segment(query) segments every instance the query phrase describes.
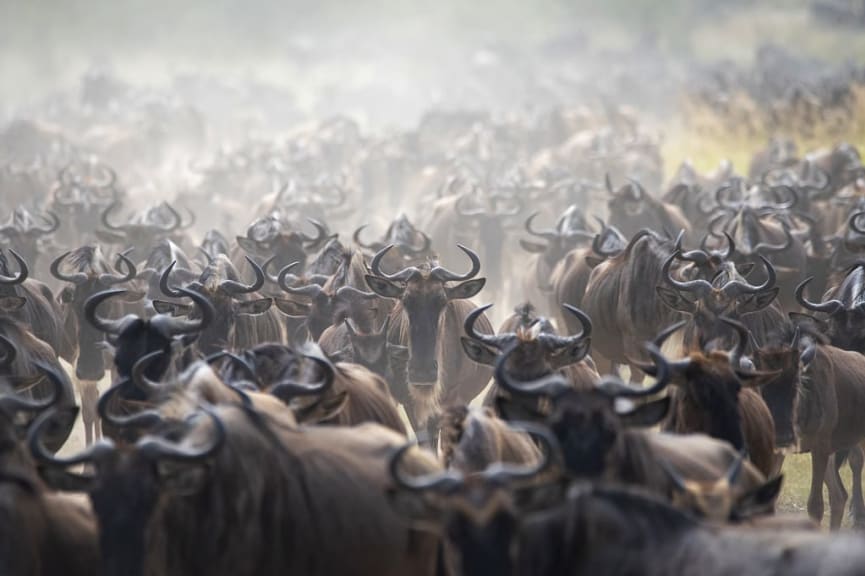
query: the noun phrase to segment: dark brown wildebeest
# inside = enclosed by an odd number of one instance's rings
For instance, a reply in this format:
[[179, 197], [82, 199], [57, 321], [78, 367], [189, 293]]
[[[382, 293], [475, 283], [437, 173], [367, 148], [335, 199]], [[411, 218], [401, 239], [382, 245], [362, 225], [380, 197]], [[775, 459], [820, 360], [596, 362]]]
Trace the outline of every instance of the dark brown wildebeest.
[[[847, 497], [837, 469], [841, 462], [836, 460], [836, 467], [828, 467], [830, 455], [854, 449], [865, 437], [865, 425], [861, 416], [865, 407], [865, 355], [816, 342], [814, 335], [795, 336], [783, 344], [758, 349], [755, 360], [766, 369], [782, 371], [778, 377], [762, 387], [762, 394], [773, 416], [778, 446], [800, 452], [810, 452], [812, 464], [811, 488], [807, 504], [809, 516], [818, 522], [822, 520], [824, 510], [822, 485], [825, 480], [830, 489], [830, 526], [834, 529], [840, 528]], [[865, 516], [862, 504], [861, 487], [855, 486], [856, 481], [861, 482], [861, 474], [855, 473], [852, 507], [855, 521], [860, 524]]]
[[[135, 266], [124, 254], [118, 254], [119, 261], [127, 267], [126, 273], [122, 275], [112, 272], [98, 246], [89, 245], [66, 253], [55, 259], [51, 266], [52, 275], [62, 281], [70, 284], [62, 289], [57, 298], [63, 305], [65, 335], [72, 342], [77, 342], [76, 375], [79, 380], [81, 402], [86, 441], [89, 445], [100, 432], [97, 426], [96, 404], [98, 397], [97, 383], [107, 373], [104, 351], [105, 334], [85, 320], [84, 307], [89, 297], [96, 293], [133, 280], [137, 274]], [[140, 300], [144, 294], [130, 290], [125, 294], [128, 302]], [[116, 300], [112, 305], [112, 316], [118, 316], [122, 305]], [[63, 265], [69, 266], [63, 271]]]
[[[575, 390], [562, 375], [553, 374], [531, 382], [520, 382], [511, 377], [506, 368], [508, 353], [500, 357], [496, 367], [496, 383], [512, 395], [510, 399], [499, 398], [497, 409], [506, 419], [542, 421], [549, 425], [562, 449], [565, 473], [569, 478], [579, 479], [606, 480], [640, 485], [671, 499], [676, 487], [669, 473], [670, 468], [687, 478], [701, 482], [715, 481], [728, 470], [739, 454], [727, 443], [699, 434], [678, 435], [648, 431], [643, 428], [659, 424], [667, 415], [672, 400], [667, 397], [636, 405], [633, 400], [657, 395], [667, 386], [671, 373], [669, 364], [656, 347], [647, 344], [647, 350], [656, 366], [658, 382], [647, 388], [624, 383], [617, 378], [606, 377], [591, 390]], [[758, 488], [765, 480], [762, 474], [746, 461], [742, 471], [736, 478], [736, 488], [745, 491]], [[537, 398], [548, 399], [551, 407], [538, 411]]]
[[[391, 482], [387, 457], [405, 442], [405, 437], [372, 423], [355, 427], [297, 426], [291, 414], [274, 398], [255, 393], [245, 394], [224, 386], [207, 366], [190, 367], [176, 394], [169, 395], [159, 410], [172, 430], [171, 438], [158, 434], [143, 436], [133, 445], [119, 446], [104, 440], [78, 455], [57, 459], [41, 447], [41, 420], [30, 429], [29, 444], [37, 460], [46, 466], [65, 468], [83, 462], [93, 462], [95, 473], [88, 489], [99, 523], [105, 576], [205, 573], [215, 576], [304, 573], [310, 576], [349, 573], [367, 576], [430, 575], [434, 573], [437, 538], [414, 531], [390, 508], [386, 494]], [[408, 474], [427, 474], [441, 469], [433, 458], [416, 451], [410, 457]], [[268, 544], [275, 538], [280, 546]]]
[[[602, 231], [594, 238], [590, 249], [578, 249], [570, 251], [556, 266], [550, 279], [552, 285], [554, 302], [559, 302], [568, 304], [578, 308], [581, 306], [593, 269], [602, 262], [619, 254], [625, 249], [628, 243], [619, 231], [599, 221]], [[577, 330], [576, 320], [571, 314], [563, 314], [558, 318], [560, 328], [572, 332]]]
[[524, 267], [522, 298], [541, 306], [544, 313], [552, 313], [547, 305], [552, 304], [553, 282], [553, 272], [561, 260], [571, 251], [577, 248], [580, 243], [595, 237], [595, 233], [587, 230], [587, 224], [583, 213], [576, 205], [572, 205], [559, 217], [554, 228], [537, 230], [533, 226], [533, 222], [540, 212], [533, 213], [525, 222], [526, 232], [542, 241], [520, 239], [520, 246], [531, 255]]
[[171, 205], [166, 202], [157, 207], [130, 218], [125, 224], [119, 225], [112, 224], [109, 219], [111, 213], [115, 211], [120, 205], [120, 201], [115, 201], [102, 212], [101, 222], [105, 230], [97, 230], [97, 235], [102, 241], [124, 246], [133, 246], [143, 254], [149, 254], [159, 241], [167, 238], [177, 231], [189, 225], [184, 223], [182, 217]]
[[[456, 337], [473, 306], [467, 299], [476, 295], [484, 286], [485, 278], [475, 278], [480, 270], [480, 260], [474, 252], [460, 245], [460, 249], [471, 259], [472, 267], [467, 273], [460, 275], [438, 265], [405, 268], [393, 274], [385, 274], [380, 268], [380, 262], [389, 250], [389, 246], [379, 252], [370, 264], [372, 274], [366, 275], [366, 282], [372, 291], [383, 297], [399, 300], [391, 313], [389, 341], [409, 348], [409, 394], [407, 412], [415, 430], [426, 426], [437, 410], [438, 405], [445, 406], [468, 403], [484, 389], [492, 371], [465, 358], [459, 341]], [[480, 330], [492, 332], [491, 326], [483, 315], [478, 321]], [[407, 399], [397, 398], [402, 403]]]
[[0, 516], [3, 520], [0, 532], [0, 572], [5, 576], [88, 576], [100, 574], [97, 524], [85, 495], [53, 493], [44, 484], [20, 440], [26, 429], [21, 423], [20, 415], [42, 412], [51, 408], [66, 394], [66, 378], [50, 366], [37, 363], [35, 367], [44, 372], [53, 389], [52, 396], [35, 401], [18, 396], [0, 376]]
[[645, 229], [674, 234], [681, 230], [690, 230], [690, 224], [677, 206], [665, 203], [655, 198], [646, 191], [639, 182], [632, 180], [617, 191], [613, 187], [608, 174], [606, 180], [607, 189], [611, 197], [608, 202], [609, 216], [609, 225], [618, 229], [627, 237], [633, 237]]
[[358, 227], [353, 235], [353, 241], [372, 256], [389, 244], [393, 244], [394, 248], [383, 261], [381, 265], [382, 270], [389, 273], [397, 271], [407, 266], [418, 265], [433, 255], [431, 251], [431, 238], [413, 225], [405, 214], [400, 214], [388, 227], [386, 232], [381, 240], [370, 243], [364, 243], [360, 238], [361, 232], [365, 229], [366, 225]]
[[[747, 452], [752, 463], [768, 478], [772, 475], [775, 465], [775, 432], [771, 413], [763, 399], [755, 389], [777, 377], [777, 372], [760, 373], [744, 369], [740, 365], [750, 334], [745, 326], [724, 316], [719, 319], [737, 332], [737, 342], [731, 351], [694, 351], [682, 359], [670, 362], [673, 408], [664, 428], [679, 433], [704, 433], [717, 439], [727, 441], [735, 450]], [[683, 321], [664, 330], [654, 341], [659, 348], [668, 336], [682, 327]], [[657, 370], [652, 364], [640, 367], [652, 376]]]
[[[467, 336], [460, 339], [468, 357], [481, 364], [494, 366], [499, 355], [510, 349], [508, 370], [512, 377], [519, 380], [534, 380], [555, 372], [565, 375], [577, 389], [589, 389], [600, 380], [592, 362], [587, 357], [591, 342], [592, 322], [582, 311], [567, 304], [563, 305], [566, 311], [577, 319], [581, 326], [579, 333], [560, 337], [546, 318], [536, 316], [529, 304], [516, 308], [516, 313], [507, 319], [496, 336], [477, 332], [474, 327], [477, 318], [493, 305], [489, 304], [476, 309], [466, 316], [464, 327]], [[484, 404], [491, 406], [500, 391], [494, 383], [486, 393]]]
[[481, 472], [496, 463], [527, 465], [534, 464], [540, 459], [540, 452], [529, 436], [519, 430], [515, 430], [502, 421], [488, 408], [473, 408], [465, 406], [454, 406], [445, 409], [442, 415], [438, 450], [440, 459], [445, 467], [466, 474]]
[[[272, 298], [253, 298], [264, 285], [265, 275], [261, 267], [250, 258], [246, 257], [257, 278], [250, 284], [239, 282], [239, 275], [229, 259], [224, 255], [218, 255], [202, 272], [196, 281], [187, 284], [186, 288], [204, 295], [211, 303], [216, 312], [213, 320], [199, 338], [198, 347], [206, 356], [224, 349], [242, 349], [261, 343], [283, 341], [283, 328], [275, 311], [270, 311]], [[185, 295], [169, 284], [173, 266], [168, 266], [161, 276], [160, 288], [165, 295], [174, 298], [181, 298]], [[189, 307], [172, 302], [154, 301], [154, 308], [160, 313], [177, 313]]]
[[[282, 218], [277, 213], [256, 220], [248, 227], [246, 236], [237, 236], [236, 240], [239, 248], [249, 255], [262, 260], [275, 257], [273, 264], [276, 269], [280, 270], [294, 262], [299, 262], [301, 270], [305, 269], [309, 253], [317, 249], [331, 236], [326, 226], [320, 222], [312, 219], [307, 219], [316, 229], [317, 235], [313, 237], [296, 230], [291, 223]], [[244, 266], [243, 259], [239, 258], [239, 253], [235, 252], [231, 256], [239, 270]]]
[[591, 318], [594, 328], [592, 346], [601, 372], [609, 372], [608, 367], [600, 364], [597, 354], [613, 364], [624, 364], [643, 355], [642, 343], [653, 338], [659, 326], [668, 326], [674, 319], [674, 313], [665, 306], [662, 299], [651, 293], [651, 287], [662, 282], [663, 265], [674, 250], [674, 241], [662, 238], [650, 230], [642, 230], [632, 238], [626, 248], [615, 256], [601, 263], [593, 269], [583, 298], [582, 309]]

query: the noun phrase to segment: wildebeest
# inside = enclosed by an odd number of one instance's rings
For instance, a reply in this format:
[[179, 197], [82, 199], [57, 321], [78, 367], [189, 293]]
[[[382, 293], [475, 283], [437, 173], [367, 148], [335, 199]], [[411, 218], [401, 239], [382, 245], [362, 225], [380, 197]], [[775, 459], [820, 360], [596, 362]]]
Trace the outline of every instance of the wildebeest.
[[87, 501], [81, 494], [63, 494], [50, 491], [40, 477], [25, 447], [20, 440], [25, 430], [17, 416], [27, 413], [38, 413], [53, 408], [66, 394], [66, 379], [51, 366], [37, 363], [35, 367], [51, 381], [52, 394], [39, 400], [31, 400], [18, 395], [7, 384], [4, 377], [0, 377], [0, 516], [3, 520], [0, 536], [0, 572], [6, 576], [88, 576], [100, 574], [97, 522]]
[[[436, 541], [408, 527], [387, 504], [388, 456], [404, 443], [404, 437], [374, 424], [355, 427], [299, 427], [280, 403], [241, 394], [217, 381], [209, 367], [195, 364], [182, 377], [187, 379], [160, 410], [167, 422], [175, 422], [170, 438], [157, 433], [140, 437], [134, 445], [118, 446], [104, 439], [78, 455], [62, 458], [47, 454], [41, 446], [41, 420], [30, 430], [29, 445], [37, 460], [46, 466], [65, 468], [83, 462], [92, 462], [96, 473], [87, 486], [101, 528], [100, 541], [106, 576], [132, 576], [156, 573], [203, 573], [234, 576], [297, 573], [312, 575], [347, 573], [375, 576], [434, 573]], [[435, 460], [416, 451], [410, 459], [411, 473], [429, 473], [440, 469]]]
[[[385, 274], [380, 267], [380, 261], [390, 249], [390, 245], [377, 253], [370, 265], [371, 273], [366, 276], [366, 282], [372, 291], [383, 297], [399, 300], [391, 315], [389, 341], [409, 348], [409, 364], [408, 368], [410, 407], [407, 411], [415, 429], [426, 426], [438, 403], [443, 406], [469, 403], [486, 385], [492, 370], [466, 359], [455, 335], [459, 333], [466, 317], [474, 306], [466, 300], [476, 295], [484, 286], [485, 278], [475, 278], [480, 270], [480, 260], [474, 252], [463, 246], [459, 248], [471, 259], [472, 267], [466, 274], [457, 274], [441, 266], [409, 267], [392, 274]], [[482, 330], [492, 331], [489, 323], [483, 316], [478, 322]]]
[[618, 190], [614, 190], [608, 175], [605, 183], [608, 191], [611, 196], [608, 202], [609, 216], [609, 225], [615, 227], [628, 237], [636, 236], [642, 229], [649, 229], [662, 233], [666, 232], [674, 234], [681, 230], [690, 230], [690, 225], [677, 206], [667, 204], [655, 198], [648, 193], [639, 182], [632, 180]]

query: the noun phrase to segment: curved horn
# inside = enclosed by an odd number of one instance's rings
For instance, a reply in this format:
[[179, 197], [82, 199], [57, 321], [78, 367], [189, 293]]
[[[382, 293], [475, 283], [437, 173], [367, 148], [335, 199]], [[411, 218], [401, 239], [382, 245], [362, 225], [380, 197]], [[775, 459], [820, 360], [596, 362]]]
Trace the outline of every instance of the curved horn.
[[762, 254], [758, 254], [766, 269], [767, 276], [766, 280], [762, 285], [756, 286], [752, 285], [745, 281], [734, 280], [723, 286], [722, 291], [727, 295], [732, 297], [744, 294], [756, 294], [774, 287], [776, 282], [776, 273], [773, 266]]
[[131, 281], [137, 277], [137, 271], [134, 263], [123, 253], [118, 253], [117, 257], [119, 261], [126, 265], [127, 271], [125, 275], [121, 276], [113, 274], [101, 274], [99, 277], [99, 282], [105, 285], [114, 285]]
[[666, 260], [662, 268], [662, 274], [666, 281], [677, 290], [689, 292], [703, 292], [712, 290], [712, 284], [704, 279], [696, 279], [688, 281], [680, 281], [673, 278], [671, 272], [672, 263], [681, 253], [677, 251], [671, 254]]
[[63, 394], [65, 384], [65, 380], [57, 371], [54, 367], [40, 361], [34, 360], [32, 364], [45, 374], [52, 386], [52, 393], [48, 398], [40, 400], [34, 400], [28, 399], [15, 395], [10, 395], [0, 396], [0, 409], [13, 413], [17, 411], [38, 412], [48, 409], [59, 401]]
[[848, 225], [849, 229], [861, 235], [865, 235], [865, 229], [861, 228], [857, 223], [857, 221], [860, 217], [865, 216], [865, 211], [859, 211], [861, 212], [856, 212], [850, 215], [848, 219]]
[[451, 470], [436, 472], [414, 477], [408, 477], [402, 474], [400, 463], [410, 449], [416, 446], [416, 442], [410, 442], [401, 447], [391, 456], [388, 468], [392, 479], [399, 488], [415, 492], [428, 491], [440, 491], [449, 492], [463, 484], [463, 476], [458, 472]]
[[464, 332], [472, 339], [499, 349], [509, 340], [508, 336], [513, 336], [512, 334], [506, 335], [492, 335], [480, 333], [475, 331], [475, 324], [478, 318], [485, 313], [485, 311], [491, 308], [494, 304], [486, 304], [470, 311], [466, 316], [464, 322]]
[[300, 232], [300, 234], [304, 243], [310, 246], [315, 246], [330, 235], [326, 226], [322, 223], [312, 218], [307, 218], [307, 221], [313, 225], [317, 232], [317, 237], [312, 237]]
[[471, 261], [471, 268], [467, 273], [460, 275], [448, 270], [441, 266], [437, 266], [430, 271], [430, 275], [442, 281], [462, 281], [470, 279], [476, 276], [480, 270], [481, 266], [480, 260], [478, 256], [475, 252], [461, 244], [457, 244], [457, 247], [467, 255]]
[[167, 202], [163, 202], [163, 204], [168, 211], [172, 216], [174, 218], [174, 222], [172, 224], [160, 227], [162, 231], [167, 233], [172, 232], [181, 228], [182, 220], [182, 216], [178, 213], [176, 209]]
[[175, 259], [161, 274], [159, 285], [161, 292], [167, 296], [177, 298], [182, 297], [183, 294], [177, 289], [170, 286], [169, 281], [170, 275], [177, 263]]
[[68, 457], [60, 457], [53, 454], [45, 447], [41, 439], [44, 430], [56, 414], [55, 410], [48, 410], [40, 415], [29, 428], [27, 438], [29, 449], [34, 459], [41, 464], [53, 467], [65, 468], [96, 460], [101, 460], [107, 457], [115, 451], [114, 443], [106, 439], [101, 440], [76, 455]]
[[785, 235], [784, 243], [775, 245], [762, 242], [758, 243], [752, 250], [753, 253], [757, 253], [761, 251], [768, 253], [777, 252], [781, 252], [789, 249], [793, 242], [793, 237], [789, 225], [785, 222], [781, 221], [781, 225]]
[[201, 332], [205, 331], [216, 316], [216, 311], [212, 303], [208, 297], [201, 293], [184, 287], [177, 288], [178, 295], [190, 298], [198, 307], [202, 316], [198, 319], [186, 319], [159, 314], [150, 319], [152, 327], [164, 327], [167, 334], [171, 336], [176, 336]]
[[259, 290], [264, 286], [265, 280], [265, 275], [262, 269], [248, 254], [245, 258], [255, 273], [255, 279], [252, 284], [246, 285], [236, 281], [230, 280], [225, 280], [220, 284], [220, 288], [232, 295], [236, 295], [253, 293]]
[[549, 429], [545, 426], [529, 422], [515, 422], [507, 424], [512, 431], [521, 431], [536, 439], [542, 447], [542, 457], [539, 462], [533, 465], [518, 465], [501, 462], [494, 463], [482, 472], [482, 477], [488, 481], [502, 484], [511, 483], [517, 481], [534, 479], [554, 462], [560, 461], [560, 448], [558, 442]]
[[627, 179], [631, 186], [632, 190], [636, 190], [638, 194], [635, 194], [634, 197], [636, 201], [641, 201], [648, 195], [646, 191], [640, 182], [632, 178], [627, 178]]
[[354, 243], [363, 248], [369, 250], [376, 250], [381, 247], [381, 243], [366, 244], [360, 239], [360, 235], [363, 230], [369, 225], [364, 224], [356, 229], [352, 237]]
[[404, 253], [414, 255], [421, 255], [427, 253], [430, 249], [432, 242], [431, 238], [425, 233], [421, 231], [417, 231], [421, 236], [423, 240], [423, 243], [419, 249], [407, 244], [400, 244], [400, 248]]
[[70, 275], [61, 274], [59, 267], [62, 262], [73, 252], [69, 251], [56, 258], [51, 264], [50, 269], [51, 274], [56, 278], [62, 281], [77, 284], [81, 284], [87, 280], [87, 274], [81, 272]]
[[557, 373], [553, 373], [532, 381], [516, 381], [508, 374], [506, 367], [508, 359], [518, 346], [514, 345], [510, 347], [499, 356], [496, 362], [494, 374], [497, 384], [503, 389], [515, 395], [532, 397], [543, 396], [554, 397], [572, 388], [567, 378]]
[[14, 249], [8, 249], [17, 263], [20, 272], [15, 277], [7, 277], [0, 275], [0, 285], [14, 285], [21, 284], [26, 280], [29, 275], [29, 270], [26, 262]]
[[740, 322], [734, 319], [725, 316], [721, 316], [720, 320], [735, 330], [737, 334], [737, 342], [729, 352], [730, 362], [734, 369], [738, 369], [746, 347], [751, 337], [749, 329]]
[[467, 217], [471, 217], [481, 215], [485, 213], [485, 211], [483, 208], [479, 208], [472, 210], [466, 210], [463, 205], [469, 194], [461, 194], [457, 199], [454, 205], [454, 211], [460, 216]]
[[297, 282], [298, 276], [290, 272], [300, 264], [300, 261], [295, 261], [284, 267], [279, 273], [276, 279], [276, 284], [284, 291], [288, 292], [291, 289], [290, 282]]
[[337, 291], [335, 295], [337, 299], [354, 301], [360, 299], [373, 299], [378, 298], [378, 295], [372, 292], [368, 292], [360, 290], [352, 286], [342, 286]]
[[613, 376], [608, 376], [602, 379], [596, 386], [598, 390], [612, 397], [619, 397], [636, 398], [652, 396], [664, 390], [671, 380], [672, 370], [670, 364], [655, 344], [647, 342], [644, 346], [654, 364], [654, 376], [657, 380], [652, 386], [645, 388], [640, 385], [626, 384], [618, 378]]
[[269, 393], [287, 403], [292, 397], [300, 396], [321, 395], [331, 387], [335, 378], [335, 373], [334, 368], [328, 360], [318, 354], [303, 354], [304, 357], [314, 362], [323, 371], [323, 378], [318, 382], [310, 384], [298, 382], [291, 380], [284, 380], [276, 384], [270, 388]]
[[835, 299], [820, 303], [813, 302], [804, 297], [804, 291], [807, 286], [813, 279], [813, 276], [806, 279], [798, 285], [795, 291], [795, 296], [800, 305], [809, 310], [817, 312], [824, 312], [828, 314], [833, 314], [844, 307], [843, 303], [839, 300]]
[[792, 187], [785, 185], [780, 185], [772, 188], [772, 192], [779, 190], [786, 193], [787, 197], [780, 202], [771, 203], [771, 208], [779, 210], [790, 210], [798, 203], [798, 196]]
[[96, 311], [99, 305], [107, 299], [127, 293], [126, 289], [110, 289], [95, 293], [86, 300], [84, 306], [84, 317], [93, 327], [100, 331], [114, 335], [119, 334], [125, 324], [132, 315], [114, 320], [108, 320], [99, 316]]
[[212, 456], [223, 446], [226, 436], [225, 425], [212, 409], [206, 406], [201, 406], [201, 411], [209, 417], [213, 423], [214, 429], [214, 435], [209, 445], [196, 449], [186, 448], [160, 437], [152, 436], [146, 436], [138, 440], [136, 447], [139, 452], [154, 460], [161, 459], [167, 459], [182, 462], [199, 462]]
[[533, 220], [541, 213], [536, 211], [527, 218], [524, 224], [526, 231], [530, 234], [544, 239], [550, 241], [554, 240], [558, 237], [558, 233], [554, 229], [534, 230], [532, 227]]
[[120, 205], [120, 201], [114, 201], [106, 207], [103, 211], [101, 215], [101, 222], [105, 228], [112, 231], [125, 232], [125, 226], [116, 226], [110, 223], [108, 218], [109, 214], [113, 211]]
[[419, 270], [415, 267], [408, 267], [398, 272], [389, 275], [383, 272], [380, 267], [382, 260], [387, 253], [393, 248], [394, 244], [389, 244], [377, 252], [370, 263], [370, 269], [374, 275], [393, 281], [404, 281]]
[[[128, 377], [110, 388], [104, 393], [100, 397], [97, 404], [97, 413], [101, 419], [111, 425], [118, 428], [152, 428], [163, 423], [164, 419], [158, 411], [154, 409], [147, 409], [128, 415], [120, 415], [112, 414], [108, 408], [110, 403], [121, 389], [127, 389], [132, 387], [132, 381]], [[148, 357], [144, 357], [136, 363], [135, 367]], [[138, 383], [134, 386], [138, 387]]]

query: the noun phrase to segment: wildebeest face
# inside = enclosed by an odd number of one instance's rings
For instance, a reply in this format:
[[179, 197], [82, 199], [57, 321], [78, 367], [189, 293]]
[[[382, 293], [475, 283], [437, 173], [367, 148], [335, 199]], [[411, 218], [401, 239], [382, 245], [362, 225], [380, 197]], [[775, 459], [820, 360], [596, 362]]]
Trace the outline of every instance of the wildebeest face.
[[613, 408], [613, 399], [600, 393], [587, 392], [579, 394], [573, 394], [558, 400], [554, 411], [549, 420], [550, 427], [561, 445], [566, 468], [573, 475], [579, 477], [600, 477], [606, 468], [606, 456], [610, 452], [618, 437], [619, 424]]
[[447, 515], [445, 521], [445, 534], [448, 541], [454, 544], [448, 551], [457, 556], [455, 565], [459, 566], [461, 576], [467, 576], [477, 574], [494, 574], [505, 575], [512, 574], [515, 557], [515, 538], [518, 528], [518, 520], [513, 511], [500, 505], [496, 498], [491, 498], [481, 495], [485, 501], [473, 502], [470, 508], [466, 506], [454, 507]]
[[774, 424], [776, 445], [780, 448], [794, 448], [798, 445], [797, 414], [801, 384], [800, 367], [800, 352], [796, 347], [785, 346], [780, 348], [769, 350], [761, 349], [757, 351], [757, 360], [762, 368], [779, 372], [778, 376], [762, 386], [761, 391], [762, 396], [773, 417]]
[[412, 267], [391, 275], [384, 276], [379, 267], [381, 260], [391, 247], [391, 245], [378, 253], [371, 264], [372, 274], [366, 275], [366, 282], [372, 291], [385, 298], [399, 299], [402, 308], [408, 317], [409, 327], [409, 378], [411, 382], [423, 384], [435, 383], [438, 378], [437, 351], [440, 321], [449, 300], [473, 298], [485, 285], [485, 278], [473, 278], [480, 269], [480, 262], [476, 254], [463, 247], [459, 247], [472, 259], [472, 268], [466, 275], [457, 275], [437, 265], [428, 271]]

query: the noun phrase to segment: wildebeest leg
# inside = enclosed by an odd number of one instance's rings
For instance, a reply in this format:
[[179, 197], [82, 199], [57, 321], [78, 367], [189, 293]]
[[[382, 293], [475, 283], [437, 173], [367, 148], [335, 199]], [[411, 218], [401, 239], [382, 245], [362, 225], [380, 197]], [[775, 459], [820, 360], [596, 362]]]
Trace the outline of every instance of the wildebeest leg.
[[843, 462], [843, 454], [837, 452], [828, 462], [826, 473], [824, 480], [828, 490], [830, 507], [830, 530], [836, 530], [840, 529], [843, 519], [848, 494], [840, 477], [839, 470]]
[[96, 381], [88, 380], [79, 380], [79, 392], [81, 400], [81, 414], [85, 432], [85, 441], [88, 446], [94, 442], [94, 437], [98, 419], [97, 408], [99, 393]]
[[771, 475], [773, 478], [779, 475], [783, 466], [786, 456], [786, 454], [782, 452], [775, 452]]
[[862, 476], [863, 464], [865, 464], [865, 454], [863, 454], [862, 446], [858, 445], [850, 450], [849, 458], [849, 464], [852, 474], [851, 513], [854, 527], [859, 528], [865, 528], [865, 501], [863, 501], [862, 482]]
[[822, 489], [827, 467], [829, 456], [828, 451], [818, 450], [812, 450], [811, 455], [811, 465], [812, 471], [810, 491], [807, 503], [807, 510], [810, 518], [819, 523], [822, 521], [824, 510], [823, 494]]

